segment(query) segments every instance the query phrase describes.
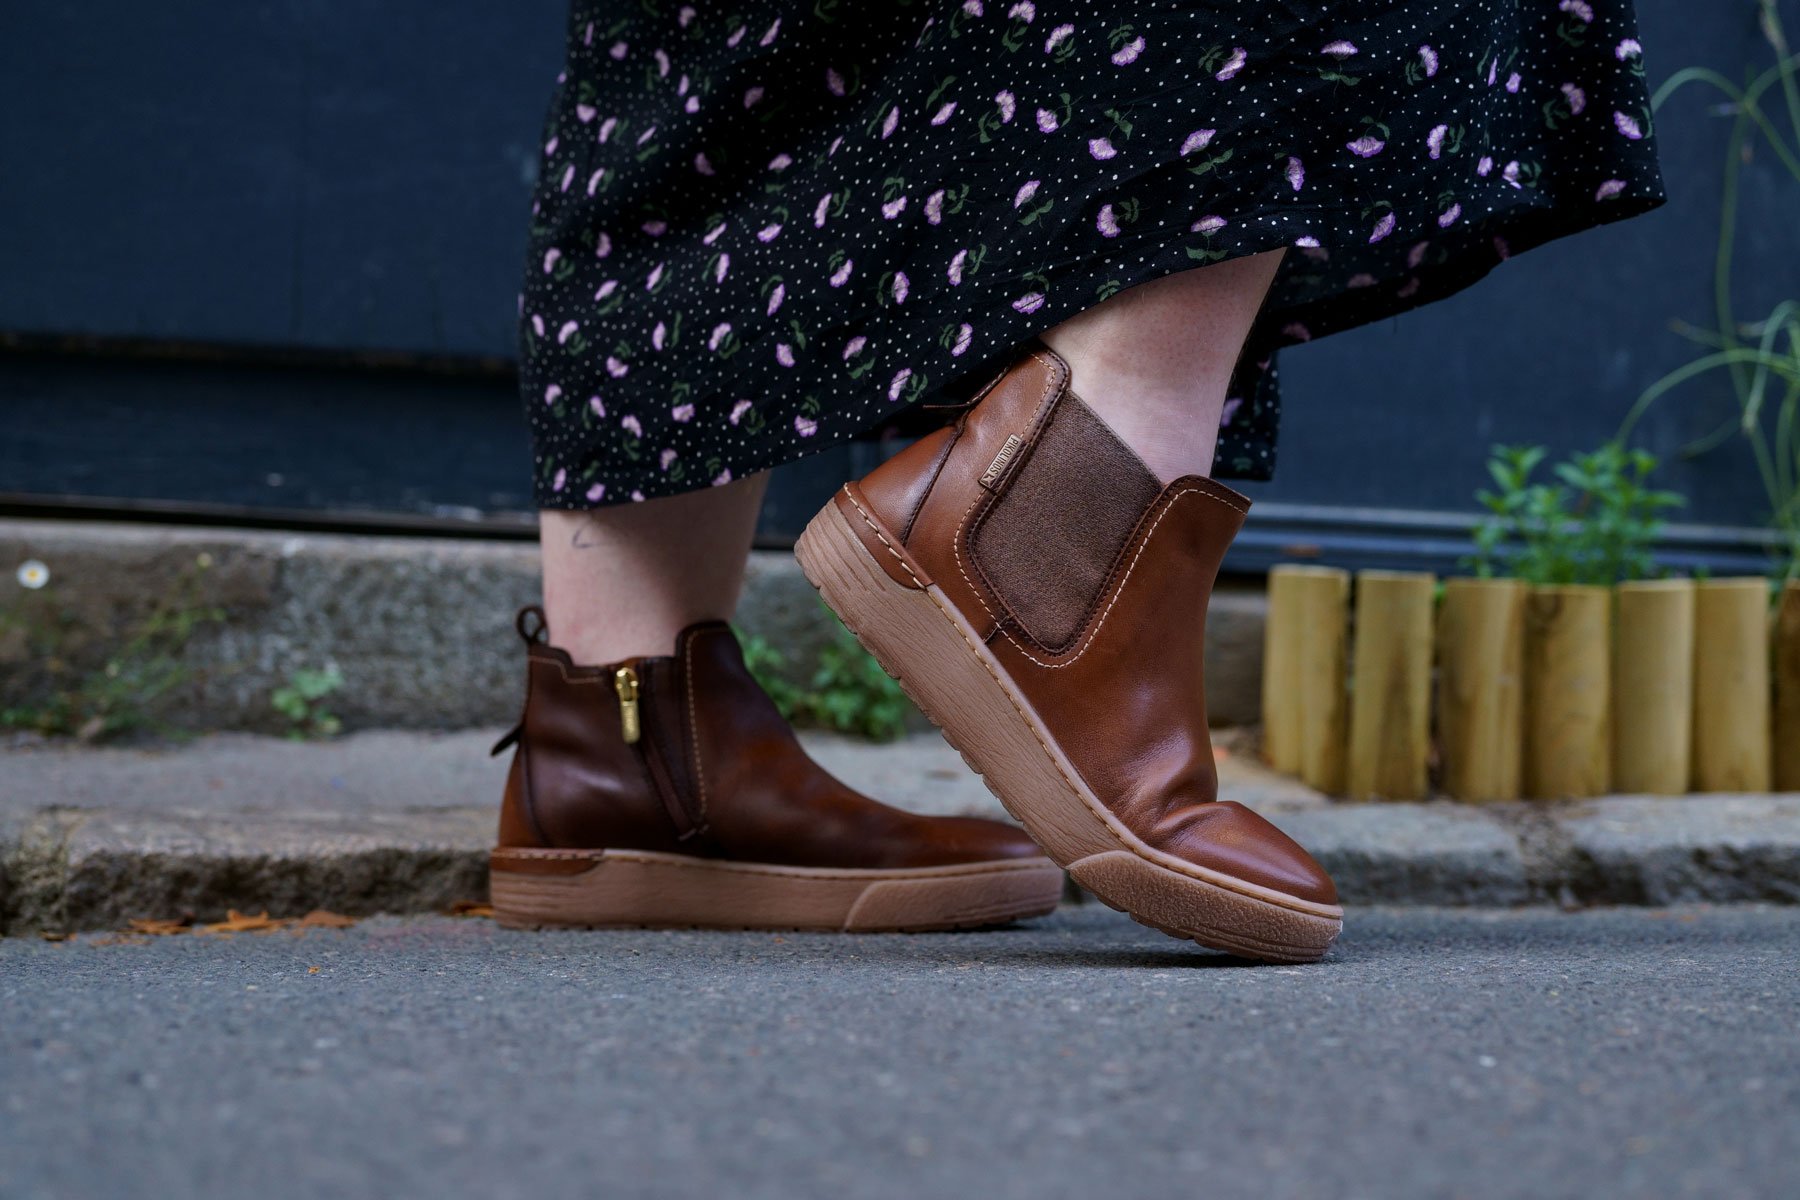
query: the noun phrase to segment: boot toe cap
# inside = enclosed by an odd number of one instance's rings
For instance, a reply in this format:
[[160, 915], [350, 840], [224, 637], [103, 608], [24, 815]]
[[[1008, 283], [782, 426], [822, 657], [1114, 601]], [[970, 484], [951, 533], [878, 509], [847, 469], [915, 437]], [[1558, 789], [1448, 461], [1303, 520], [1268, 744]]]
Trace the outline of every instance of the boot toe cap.
[[1265, 818], [1233, 801], [1199, 804], [1183, 813], [1177, 827], [1156, 840], [1159, 848], [1195, 864], [1312, 903], [1335, 906], [1340, 901], [1331, 877], [1305, 849]]

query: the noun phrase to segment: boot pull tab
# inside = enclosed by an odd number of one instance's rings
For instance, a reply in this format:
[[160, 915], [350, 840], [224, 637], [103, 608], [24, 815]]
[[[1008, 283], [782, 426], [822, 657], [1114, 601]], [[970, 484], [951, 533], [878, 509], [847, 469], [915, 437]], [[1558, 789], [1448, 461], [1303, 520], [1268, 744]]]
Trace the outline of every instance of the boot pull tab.
[[516, 617], [515, 628], [527, 645], [547, 644], [549, 640], [547, 616], [541, 606], [531, 605], [521, 609]]
[[[530, 605], [519, 610], [515, 620], [515, 629], [528, 646], [548, 643], [548, 626], [547, 617], [542, 607], [537, 605]], [[497, 756], [509, 748], [519, 743], [523, 730], [522, 721], [503, 735], [490, 751], [490, 757]]]

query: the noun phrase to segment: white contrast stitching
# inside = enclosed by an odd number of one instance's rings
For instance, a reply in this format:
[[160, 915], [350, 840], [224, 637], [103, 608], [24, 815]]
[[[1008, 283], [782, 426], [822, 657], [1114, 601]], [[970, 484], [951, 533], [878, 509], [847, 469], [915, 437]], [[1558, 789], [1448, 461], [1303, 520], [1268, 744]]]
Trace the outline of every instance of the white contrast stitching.
[[980, 588], [971, 579], [964, 565], [961, 547], [963, 540], [963, 532], [976, 505], [980, 504], [983, 496], [979, 491], [976, 497], [960, 519], [952, 533], [952, 546], [959, 573], [972, 594], [980, 605], [991, 623], [998, 627], [1003, 624], [1003, 619], [995, 614], [987, 604]]
[[688, 712], [690, 725], [690, 738], [695, 770], [699, 786], [700, 808], [699, 832], [705, 831], [709, 825], [708, 800], [699, 739], [692, 671], [694, 635], [690, 635], [688, 641], [685, 668]]
[[842, 491], [861, 517], [882, 544], [907, 573], [917, 587], [922, 589], [926, 586], [918, 577], [906, 560], [885, 537], [881, 528], [863, 508], [850, 491], [846, 484]]
[[1065, 661], [1052, 663], [1039, 658], [1010, 632], [1003, 628], [1001, 632], [1019, 651], [1022, 655], [1037, 665], [1050, 669], [1060, 669], [1072, 665], [1084, 655], [1097, 638], [1109, 614], [1127, 585], [1142, 554], [1150, 542], [1157, 528], [1179, 500], [1189, 494], [1198, 494], [1238, 511], [1235, 506], [1199, 486], [1190, 486], [1173, 493], [1141, 540], [1131, 562], [1113, 590], [1113, 594], [1106, 607], [1093, 622], [1079, 649]]

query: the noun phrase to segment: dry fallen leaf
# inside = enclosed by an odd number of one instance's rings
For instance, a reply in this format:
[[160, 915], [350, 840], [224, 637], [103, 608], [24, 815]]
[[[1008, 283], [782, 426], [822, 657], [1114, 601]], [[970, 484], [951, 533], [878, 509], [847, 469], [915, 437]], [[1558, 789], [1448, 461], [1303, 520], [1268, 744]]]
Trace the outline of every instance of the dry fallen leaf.
[[64, 932], [40, 931], [39, 935], [41, 939], [50, 942], [63, 942], [67, 940], [69, 935]]
[[490, 904], [468, 900], [455, 902], [449, 910], [449, 915], [463, 917], [472, 917], [491, 918], [494, 910]]
[[192, 917], [184, 917], [176, 919], [132, 919], [128, 921], [128, 928], [131, 933], [153, 936], [172, 936], [189, 932], [192, 926]]
[[241, 913], [234, 909], [228, 909], [227, 920], [220, 922], [207, 923], [200, 928], [205, 933], [236, 933], [240, 932], [263, 933], [272, 932], [281, 929], [286, 922], [270, 918], [266, 910], [255, 916]]
[[319, 966], [310, 966], [308, 970], [309, 975], [318, 974], [323, 969]]
[[298, 927], [343, 929], [355, 926], [356, 919], [326, 910], [314, 909], [293, 923]]

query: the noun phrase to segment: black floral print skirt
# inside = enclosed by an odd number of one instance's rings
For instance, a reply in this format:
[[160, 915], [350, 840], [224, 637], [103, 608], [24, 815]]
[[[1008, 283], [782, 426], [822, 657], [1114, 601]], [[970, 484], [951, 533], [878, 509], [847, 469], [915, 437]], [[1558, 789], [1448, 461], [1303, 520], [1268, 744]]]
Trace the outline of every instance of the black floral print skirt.
[[1120, 3], [1073, 0], [919, 0], [620, 4], [573, 0], [566, 63], [550, 104], [520, 301], [521, 389], [534, 440], [537, 501], [545, 508], [587, 508], [718, 485], [931, 410], [918, 405], [963, 397], [1007, 362], [1015, 345], [1126, 287], [1230, 257], [1289, 247], [1230, 387], [1217, 459], [1221, 477], [1267, 478], [1275, 460], [1278, 349], [1416, 307], [1467, 286], [1507, 257], [1551, 239], [1652, 209], [1664, 201], [1635, 14], [1628, 0]]

